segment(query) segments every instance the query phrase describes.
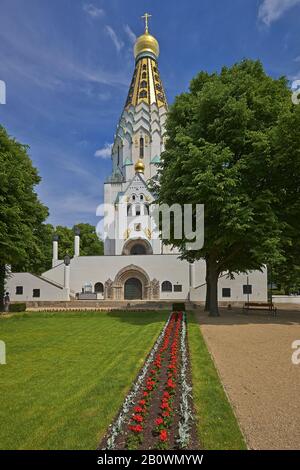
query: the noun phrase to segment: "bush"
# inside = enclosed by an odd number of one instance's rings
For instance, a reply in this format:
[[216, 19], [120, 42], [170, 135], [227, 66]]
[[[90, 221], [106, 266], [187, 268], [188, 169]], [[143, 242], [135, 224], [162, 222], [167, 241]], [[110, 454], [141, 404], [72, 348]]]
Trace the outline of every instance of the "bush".
[[173, 308], [172, 306], [173, 311], [185, 311], [185, 303], [173, 303]]
[[26, 310], [26, 303], [17, 303], [15, 304], [10, 304], [9, 309], [10, 312], [25, 312]]

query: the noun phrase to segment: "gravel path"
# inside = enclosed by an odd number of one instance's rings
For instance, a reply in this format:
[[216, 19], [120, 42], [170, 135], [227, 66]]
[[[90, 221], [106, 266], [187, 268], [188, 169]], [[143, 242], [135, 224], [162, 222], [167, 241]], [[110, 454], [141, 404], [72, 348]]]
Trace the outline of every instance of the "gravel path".
[[214, 359], [224, 386], [232, 404], [249, 447], [253, 449], [300, 449], [300, 365], [293, 365], [291, 360], [292, 350], [291, 345], [294, 340], [300, 340], [300, 311], [293, 311], [283, 310], [281, 306], [278, 318], [274, 319], [264, 312], [252, 312], [247, 316], [238, 310], [230, 311], [225, 310], [221, 311], [221, 317], [217, 319], [208, 318], [207, 314], [201, 311], [197, 314], [205, 340]]

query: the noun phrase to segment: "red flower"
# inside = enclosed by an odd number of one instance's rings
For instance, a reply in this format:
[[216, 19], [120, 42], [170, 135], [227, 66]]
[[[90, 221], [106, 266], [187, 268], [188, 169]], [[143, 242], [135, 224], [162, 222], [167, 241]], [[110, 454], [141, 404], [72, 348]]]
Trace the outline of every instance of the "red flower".
[[[146, 400], [140, 400], [139, 403], [140, 405], [144, 406], [146, 404]], [[146, 393], [147, 393], [147, 392], [146, 391]]]
[[168, 411], [164, 411], [162, 414], [163, 417], [169, 417], [170, 416], [170, 412]]
[[162, 403], [161, 405], [161, 409], [165, 409], [169, 410], [170, 408], [169, 404], [167, 403]]
[[163, 424], [164, 421], [162, 421], [164, 420], [160, 417], [156, 419], [155, 422], [158, 427], [160, 425]]
[[134, 426], [129, 426], [129, 429], [133, 431], [133, 432], [137, 432], [138, 433], [143, 431], [143, 427], [141, 425], [138, 425]]
[[134, 409], [135, 412], [139, 413], [143, 413], [145, 411], [142, 407], [138, 406], [135, 406]]
[[143, 417], [141, 415], [135, 414], [137, 415], [133, 415], [132, 419], [135, 421], [140, 422], [140, 424], [143, 420]]
[[163, 442], [167, 441], [168, 437], [168, 435], [167, 430], [163, 429], [165, 430], [161, 430], [160, 433], [160, 440]]
[[144, 391], [143, 394], [143, 396], [148, 396], [148, 392], [146, 391]]
[[167, 386], [170, 388], [174, 389], [176, 386], [176, 385], [172, 380], [172, 378], [169, 378], [167, 382]]
[[170, 394], [166, 391], [163, 393], [163, 397], [166, 398], [170, 398]]

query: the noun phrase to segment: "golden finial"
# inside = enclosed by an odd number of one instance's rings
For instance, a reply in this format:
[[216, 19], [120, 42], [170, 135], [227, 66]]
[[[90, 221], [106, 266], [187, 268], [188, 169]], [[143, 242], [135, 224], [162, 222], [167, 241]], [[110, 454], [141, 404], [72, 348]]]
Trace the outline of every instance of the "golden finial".
[[135, 167], [135, 172], [138, 173], [144, 173], [145, 167], [145, 166], [142, 160], [140, 159], [136, 162]]
[[148, 13], [145, 13], [142, 17], [144, 20], [145, 18], [145, 33], [147, 34], [149, 32], [148, 23], [148, 19], [152, 17], [152, 15]]

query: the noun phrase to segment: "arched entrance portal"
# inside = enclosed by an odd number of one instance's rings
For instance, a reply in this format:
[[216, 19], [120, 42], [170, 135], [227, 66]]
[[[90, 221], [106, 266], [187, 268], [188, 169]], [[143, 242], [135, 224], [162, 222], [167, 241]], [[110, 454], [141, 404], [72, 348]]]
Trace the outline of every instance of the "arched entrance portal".
[[158, 279], [150, 279], [146, 271], [138, 266], [131, 264], [121, 269], [117, 274], [114, 280], [108, 279], [105, 284], [105, 299], [112, 300], [158, 300], [160, 296], [160, 285]]
[[146, 249], [145, 245], [144, 245], [140, 243], [136, 243], [131, 247], [130, 252], [131, 255], [145, 255], [146, 253]]
[[130, 278], [125, 282], [124, 287], [124, 299], [127, 300], [142, 300], [143, 296], [143, 288], [142, 284], [140, 280], [136, 278]]
[[125, 242], [122, 253], [124, 255], [149, 255], [153, 254], [152, 246], [148, 240], [139, 238], [140, 239], [130, 239]]

